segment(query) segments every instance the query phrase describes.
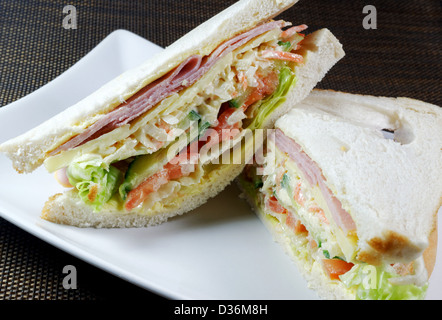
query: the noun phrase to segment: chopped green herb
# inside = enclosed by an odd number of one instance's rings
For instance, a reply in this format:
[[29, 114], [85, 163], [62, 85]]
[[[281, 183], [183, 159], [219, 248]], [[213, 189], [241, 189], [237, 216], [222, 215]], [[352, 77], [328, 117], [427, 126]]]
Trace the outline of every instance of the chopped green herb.
[[241, 107], [242, 104], [240, 100], [238, 99], [233, 99], [228, 102], [231, 108], [239, 109], [237, 108]]
[[323, 250], [323, 255], [328, 259], [330, 259], [330, 255], [328, 251], [329, 250]]
[[196, 121], [201, 119], [201, 117], [196, 111], [192, 110], [193, 111], [190, 111], [189, 115], [189, 119], [192, 121]]
[[258, 180], [254, 181], [255, 190], [256, 189], [258, 189], [262, 187], [263, 186], [263, 182], [261, 180]]
[[206, 130], [207, 129], [210, 127], [210, 123], [208, 122], [206, 122], [202, 124], [200, 123], [198, 127], [198, 136], [200, 137]]
[[286, 189], [288, 189], [290, 185], [290, 177], [286, 174], [288, 173], [284, 173], [284, 174], [281, 181], [281, 186]]
[[338, 256], [334, 256], [333, 259], [339, 259], [337, 260], [347, 261], [343, 258]]
[[278, 45], [282, 47], [284, 51], [290, 51], [291, 47], [292, 47], [292, 43], [289, 41], [286, 42], [282, 41], [278, 41]]

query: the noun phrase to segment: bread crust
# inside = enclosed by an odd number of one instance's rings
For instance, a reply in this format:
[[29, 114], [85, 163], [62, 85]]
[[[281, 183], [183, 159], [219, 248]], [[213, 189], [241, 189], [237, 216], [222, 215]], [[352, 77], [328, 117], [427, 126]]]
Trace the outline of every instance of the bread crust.
[[436, 216], [435, 226], [429, 237], [429, 244], [428, 246], [423, 253], [423, 257], [426, 269], [428, 274], [429, 279], [434, 269], [435, 263], [436, 263], [437, 249], [438, 240], [437, 215]]
[[400, 262], [402, 257], [406, 257], [405, 261], [409, 260], [409, 256], [416, 256], [423, 251], [418, 247], [412, 244], [407, 237], [390, 230], [389, 230], [383, 234], [383, 237], [375, 237], [367, 241], [368, 245], [374, 250], [366, 250], [359, 252], [357, 258], [361, 261], [368, 263], [372, 265], [379, 265], [383, 261], [385, 256], [390, 256], [398, 258]]
[[[358, 260], [374, 265], [379, 265], [382, 261], [384, 255], [401, 257], [401, 251], [407, 251], [406, 257], [410, 257], [410, 250], [415, 250], [415, 256], [419, 255], [422, 250], [418, 247], [412, 245], [408, 238], [394, 232], [390, 231], [385, 238], [376, 237], [367, 242], [376, 251], [361, 251], [358, 255]], [[438, 237], [437, 220], [437, 215], [435, 221], [435, 226], [429, 236], [427, 248], [423, 252], [423, 256], [426, 269], [428, 273], [429, 278], [435, 266], [437, 251], [437, 241]]]

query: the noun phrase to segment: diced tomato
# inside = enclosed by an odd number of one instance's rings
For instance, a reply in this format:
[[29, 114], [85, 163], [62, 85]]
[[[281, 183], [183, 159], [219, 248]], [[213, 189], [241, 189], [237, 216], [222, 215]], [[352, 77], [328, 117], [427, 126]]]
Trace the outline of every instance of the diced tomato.
[[277, 75], [275, 72], [271, 72], [265, 77], [260, 77], [258, 81], [258, 85], [249, 95], [241, 107], [244, 111], [251, 105], [269, 95], [273, 93], [276, 89], [279, 80]]
[[267, 205], [269, 209], [276, 213], [280, 213], [283, 214], [287, 213], [287, 211], [279, 202], [275, 196], [273, 196], [267, 199]]
[[236, 109], [234, 108], [230, 108], [222, 112], [218, 118], [218, 125], [215, 127], [211, 129], [221, 132], [222, 129], [230, 129], [236, 127], [238, 127], [238, 124], [228, 124], [228, 120], [230, 116], [234, 113]]
[[179, 154], [168, 163], [158, 172], [148, 178], [135, 188], [128, 193], [125, 205], [125, 208], [129, 211], [141, 204], [147, 197], [150, 193], [155, 192], [163, 185], [172, 180], [178, 179], [190, 173], [189, 171], [183, 173], [183, 165], [195, 165], [198, 158], [198, 153], [193, 153], [192, 149], [194, 142], [187, 147], [186, 151]]
[[129, 211], [141, 204], [146, 198], [149, 194], [158, 190], [161, 186], [165, 184], [169, 181], [169, 177], [168, 170], [163, 169], [148, 178], [137, 187], [129, 192], [126, 199], [125, 208]]
[[314, 249], [318, 247], [318, 246], [317, 242], [313, 239], [309, 239], [309, 243], [310, 247]]
[[322, 261], [324, 269], [330, 278], [330, 279], [335, 280], [339, 280], [339, 276], [349, 271], [354, 265], [355, 264], [351, 263], [338, 259], [323, 259]]
[[168, 176], [169, 180], [177, 179], [181, 177], [182, 175], [181, 165], [179, 164], [175, 164], [169, 163], [163, 168], [168, 171]]
[[295, 218], [290, 212], [287, 212], [286, 223], [286, 225], [290, 227], [296, 234], [303, 233], [307, 232], [307, 231], [306, 227], [302, 224], [300, 220]]
[[307, 232], [307, 231], [306, 227], [302, 224], [300, 220], [299, 219], [296, 223], [294, 230], [297, 233], [302, 233]]

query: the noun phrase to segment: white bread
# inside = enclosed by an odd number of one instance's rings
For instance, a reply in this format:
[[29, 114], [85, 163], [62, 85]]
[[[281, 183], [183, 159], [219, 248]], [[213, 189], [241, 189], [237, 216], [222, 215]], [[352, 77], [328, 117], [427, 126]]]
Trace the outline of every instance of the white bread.
[[[437, 106], [407, 98], [394, 98], [366, 96], [330, 91], [314, 90], [305, 100], [276, 122], [276, 126], [301, 146], [306, 154], [321, 168], [327, 184], [346, 211], [350, 213], [357, 226], [359, 252], [357, 258], [370, 264], [402, 262], [409, 262], [419, 257], [428, 246], [430, 234], [436, 226], [436, 215], [442, 203], [442, 110]], [[384, 138], [381, 129], [395, 130], [395, 141]]]
[[206, 55], [213, 51], [220, 43], [256, 25], [272, 18], [296, 3], [298, 0], [241, 0], [199, 26], [178, 40], [165, 50], [138, 67], [128, 71], [106, 84], [98, 90], [71, 107], [37, 127], [18, 137], [8, 141], [0, 145], [0, 152], [4, 153], [12, 160], [14, 168], [21, 173], [31, 172], [41, 165], [49, 152], [79, 133], [88, 126], [129, 98], [143, 87], [170, 71], [188, 57], [195, 54]]
[[[171, 203], [165, 202], [161, 209], [150, 216], [132, 213], [127, 214], [119, 210], [103, 211], [99, 213], [93, 212], [92, 208], [79, 201], [78, 197], [73, 191], [51, 197], [47, 202], [43, 210], [42, 218], [50, 221], [82, 227], [110, 228], [115, 227], [143, 227], [161, 223], [172, 217], [185, 213], [201, 205], [224, 189], [243, 170], [246, 160], [243, 164], [223, 166], [214, 172], [199, 186], [203, 192], [196, 195], [183, 196], [179, 202]], [[287, 97], [287, 101], [281, 105], [265, 124], [265, 128], [270, 128], [278, 115], [285, 113], [291, 108], [293, 101], [299, 102], [304, 99], [335, 63], [345, 55], [341, 45], [328, 29], [322, 29], [306, 37], [305, 42], [307, 50], [304, 54], [306, 58], [305, 64], [296, 70], [298, 80], [295, 87], [291, 90]], [[251, 152], [246, 152], [246, 159], [251, 156]]]

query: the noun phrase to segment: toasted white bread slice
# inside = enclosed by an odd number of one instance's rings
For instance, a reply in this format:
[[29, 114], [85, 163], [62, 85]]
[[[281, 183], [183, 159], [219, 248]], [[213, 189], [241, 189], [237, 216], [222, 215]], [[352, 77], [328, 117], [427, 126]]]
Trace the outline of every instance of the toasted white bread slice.
[[[393, 98], [353, 95], [339, 92], [315, 90], [309, 97], [277, 122], [276, 126], [301, 146], [303, 150], [321, 169], [327, 185], [356, 223], [359, 249], [358, 259], [375, 265], [379, 260], [397, 262], [398, 260], [410, 261], [419, 256], [428, 245], [428, 239], [431, 232], [435, 227], [435, 216], [442, 203], [442, 110], [437, 106], [407, 98]], [[394, 139], [385, 138], [382, 129], [394, 131]]]

